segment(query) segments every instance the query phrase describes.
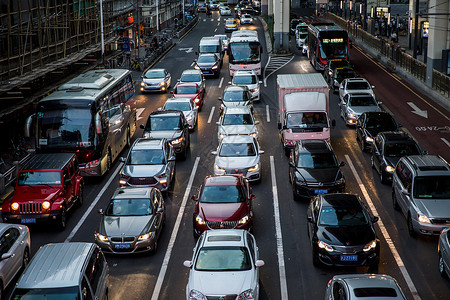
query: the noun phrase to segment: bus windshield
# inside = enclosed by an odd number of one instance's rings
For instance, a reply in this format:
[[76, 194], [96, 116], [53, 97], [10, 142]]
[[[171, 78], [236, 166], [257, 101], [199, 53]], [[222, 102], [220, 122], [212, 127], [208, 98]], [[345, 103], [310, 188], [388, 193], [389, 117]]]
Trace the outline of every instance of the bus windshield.
[[230, 63], [237, 63], [241, 62], [252, 63], [258, 63], [261, 61], [260, 44], [257, 42], [238, 42], [234, 43], [231, 43], [229, 47], [230, 47]]
[[346, 58], [347, 52], [348, 51], [347, 46], [348, 37], [346, 32], [342, 31], [337, 31], [335, 32], [324, 32], [320, 34], [321, 55], [323, 59], [342, 58]]

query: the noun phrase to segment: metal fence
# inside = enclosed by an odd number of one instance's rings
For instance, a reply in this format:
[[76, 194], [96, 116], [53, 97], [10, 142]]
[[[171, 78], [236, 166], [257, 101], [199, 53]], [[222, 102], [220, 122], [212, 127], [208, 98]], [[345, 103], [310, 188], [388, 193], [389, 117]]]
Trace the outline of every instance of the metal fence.
[[7, 170], [2, 174], [1, 172], [0, 175], [0, 196], [5, 194], [6, 191], [8, 187], [15, 184], [16, 179], [18, 174], [18, 172], [23, 164], [25, 164], [34, 154], [34, 150], [27, 155], [19, 161], [14, 162], [12, 167]]

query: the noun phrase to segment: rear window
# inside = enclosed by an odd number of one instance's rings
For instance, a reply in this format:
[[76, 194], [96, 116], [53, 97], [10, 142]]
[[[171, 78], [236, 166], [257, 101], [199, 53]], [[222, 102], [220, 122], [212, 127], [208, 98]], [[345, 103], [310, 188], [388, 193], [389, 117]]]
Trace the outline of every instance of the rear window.
[[373, 288], [357, 288], [353, 290], [356, 297], [397, 297], [397, 293], [395, 289], [391, 288], [377, 287]]

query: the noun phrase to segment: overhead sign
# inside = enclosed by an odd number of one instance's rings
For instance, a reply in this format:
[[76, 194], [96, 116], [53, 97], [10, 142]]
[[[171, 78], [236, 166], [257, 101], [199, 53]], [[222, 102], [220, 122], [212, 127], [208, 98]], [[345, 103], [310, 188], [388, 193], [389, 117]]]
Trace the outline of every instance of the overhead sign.
[[130, 47], [130, 39], [127, 37], [123, 37], [122, 40], [121, 50], [127, 52], [125, 51], [129, 51], [131, 50]]

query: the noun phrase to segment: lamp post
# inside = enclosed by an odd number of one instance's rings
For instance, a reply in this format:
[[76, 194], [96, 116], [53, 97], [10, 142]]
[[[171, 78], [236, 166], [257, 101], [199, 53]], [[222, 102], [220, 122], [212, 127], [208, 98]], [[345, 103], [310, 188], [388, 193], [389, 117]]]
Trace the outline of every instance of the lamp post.
[[100, 0], [100, 18], [101, 36], [101, 46], [102, 60], [103, 65], [105, 61], [105, 55], [104, 34], [103, 17], [103, 0]]

